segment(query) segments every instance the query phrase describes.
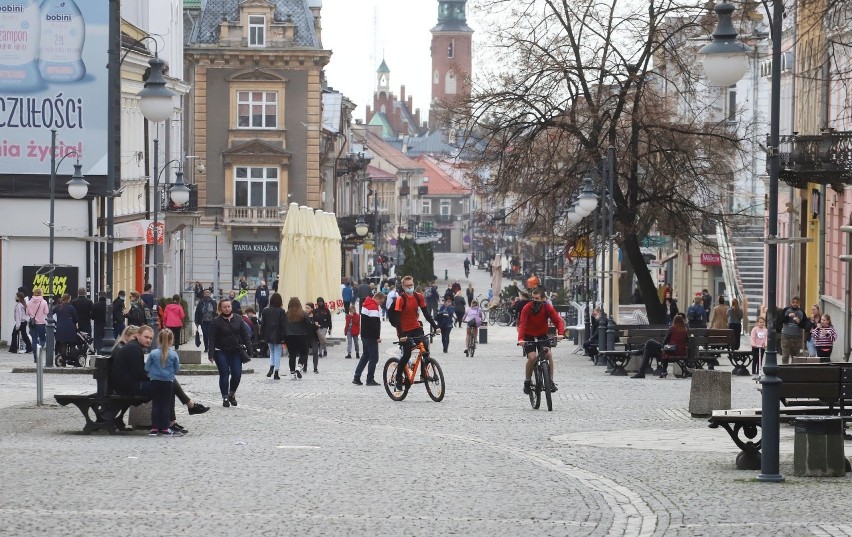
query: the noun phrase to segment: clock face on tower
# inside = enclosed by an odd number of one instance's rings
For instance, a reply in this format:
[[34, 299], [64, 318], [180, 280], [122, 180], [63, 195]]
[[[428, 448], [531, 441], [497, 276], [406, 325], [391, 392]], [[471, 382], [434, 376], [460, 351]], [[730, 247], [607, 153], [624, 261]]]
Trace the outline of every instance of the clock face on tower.
[[380, 79], [380, 83], [383, 87], [384, 86], [387, 84], [387, 78], [385, 75], [381, 75]]

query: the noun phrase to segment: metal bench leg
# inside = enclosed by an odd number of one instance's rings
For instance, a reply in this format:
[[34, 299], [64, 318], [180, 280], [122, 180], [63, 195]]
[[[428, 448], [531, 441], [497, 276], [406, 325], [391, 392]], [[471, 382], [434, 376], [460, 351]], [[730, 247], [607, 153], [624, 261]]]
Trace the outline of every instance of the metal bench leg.
[[[742, 450], [736, 457], [736, 468], [740, 470], [760, 470], [761, 466], [761, 456], [760, 452], [761, 444], [761, 439], [754, 440], [758, 434], [759, 425], [750, 423], [746, 424], [738, 423], [731, 424], [722, 422], [710, 424], [711, 428], [723, 427], [737, 446]], [[744, 437], [743, 439], [739, 438], [741, 433]]]

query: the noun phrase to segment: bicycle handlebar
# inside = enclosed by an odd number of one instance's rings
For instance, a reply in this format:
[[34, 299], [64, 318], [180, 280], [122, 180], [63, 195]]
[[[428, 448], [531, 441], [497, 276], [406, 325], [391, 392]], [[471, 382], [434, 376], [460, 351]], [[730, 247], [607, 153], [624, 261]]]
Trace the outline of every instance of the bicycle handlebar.
[[429, 338], [430, 343], [433, 342], [433, 339], [437, 332], [431, 332], [420, 336], [408, 336], [402, 337], [397, 341], [393, 342], [393, 344], [401, 345], [409, 341], [413, 341], [424, 340], [427, 338]]

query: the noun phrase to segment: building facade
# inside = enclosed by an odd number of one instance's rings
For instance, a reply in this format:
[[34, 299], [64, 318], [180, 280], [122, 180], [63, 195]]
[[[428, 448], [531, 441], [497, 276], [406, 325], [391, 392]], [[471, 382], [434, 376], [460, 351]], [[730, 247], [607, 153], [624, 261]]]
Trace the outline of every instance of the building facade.
[[[213, 284], [224, 292], [237, 288], [244, 277], [252, 290], [262, 281], [274, 282], [285, 260], [278, 257], [285, 211], [290, 202], [315, 208], [322, 208], [322, 71], [332, 53], [322, 49], [320, 30], [321, 3], [317, 0], [207, 0], [197, 12], [186, 15], [191, 23], [184, 54], [186, 78], [193, 85], [185, 127], [186, 149], [205, 163], [205, 174], [197, 178], [199, 220], [187, 237], [193, 246], [187, 257], [186, 284], [196, 281]], [[213, 234], [214, 225], [222, 231], [220, 235]]]

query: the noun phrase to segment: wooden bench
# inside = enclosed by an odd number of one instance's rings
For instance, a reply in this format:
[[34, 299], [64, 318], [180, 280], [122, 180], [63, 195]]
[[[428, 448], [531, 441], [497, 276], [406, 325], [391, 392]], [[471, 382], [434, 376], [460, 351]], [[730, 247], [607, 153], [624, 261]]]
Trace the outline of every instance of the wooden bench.
[[[840, 416], [844, 422], [852, 421], [852, 417], [846, 408], [846, 404], [852, 397], [852, 364], [842, 363], [825, 363], [823, 364], [802, 364], [780, 365], [778, 375], [782, 382], [780, 386], [780, 402], [784, 405], [780, 412], [779, 418], [781, 423], [788, 423], [801, 416], [828, 415]], [[737, 409], [714, 411], [709, 421], [709, 428], [724, 428], [734, 442], [741, 450], [736, 459], [736, 468], [755, 470], [760, 468], [760, 457], [761, 439], [758, 435], [761, 424], [761, 409]], [[846, 439], [852, 439], [848, 434]]]
[[603, 351], [598, 350], [598, 355], [606, 359], [609, 365], [607, 372], [615, 376], [627, 376], [626, 365], [633, 356], [640, 355], [646, 344], [649, 340], [662, 341], [668, 330], [668, 326], [640, 325], [617, 325], [615, 331], [619, 340], [618, 349]]
[[133, 395], [123, 395], [114, 393], [109, 384], [110, 372], [112, 364], [111, 358], [107, 356], [99, 357], [95, 360], [95, 370], [93, 376], [97, 382], [97, 390], [90, 394], [58, 394], [54, 397], [60, 405], [65, 406], [72, 404], [78, 408], [83, 415], [86, 422], [83, 428], [84, 434], [103, 429], [110, 434], [115, 434], [120, 431], [132, 430], [125, 425], [124, 415], [131, 406], [136, 406], [150, 401], [150, 397]]

